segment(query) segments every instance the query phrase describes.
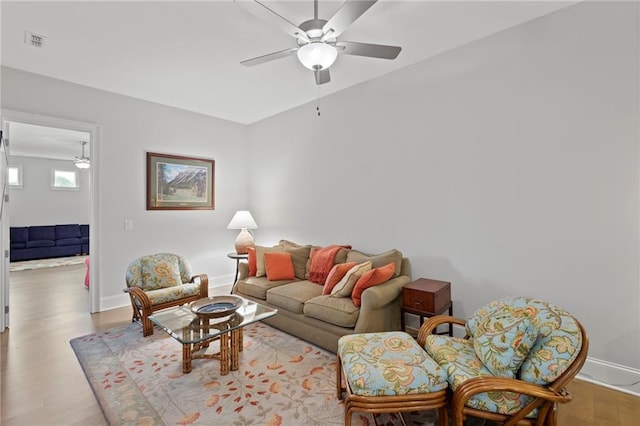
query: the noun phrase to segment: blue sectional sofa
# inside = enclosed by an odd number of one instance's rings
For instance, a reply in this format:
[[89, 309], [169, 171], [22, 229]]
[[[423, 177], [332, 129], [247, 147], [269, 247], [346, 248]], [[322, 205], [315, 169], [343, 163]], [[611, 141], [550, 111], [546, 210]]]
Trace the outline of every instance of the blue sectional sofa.
[[38, 259], [61, 257], [89, 254], [89, 225], [69, 224], [62, 225], [39, 226], [21, 227], [10, 227], [10, 262]]

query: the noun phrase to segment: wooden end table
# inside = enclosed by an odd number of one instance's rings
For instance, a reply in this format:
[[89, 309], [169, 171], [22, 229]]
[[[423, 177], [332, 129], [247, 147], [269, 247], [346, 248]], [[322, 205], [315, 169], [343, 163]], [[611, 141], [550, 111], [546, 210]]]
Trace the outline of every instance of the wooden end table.
[[[402, 295], [401, 316], [401, 329], [405, 331], [405, 314], [407, 313], [419, 316], [420, 320], [420, 327], [424, 322], [424, 318], [442, 314], [447, 310], [449, 316], [453, 316], [453, 307], [451, 299], [451, 283], [447, 282], [424, 278], [420, 278], [403, 287]], [[448, 331], [449, 336], [453, 336], [453, 328], [450, 324]]]

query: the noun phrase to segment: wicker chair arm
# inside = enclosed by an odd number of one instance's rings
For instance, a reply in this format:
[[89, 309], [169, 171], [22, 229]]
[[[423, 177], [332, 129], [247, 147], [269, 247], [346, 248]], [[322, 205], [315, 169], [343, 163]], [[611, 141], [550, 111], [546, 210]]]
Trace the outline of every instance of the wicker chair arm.
[[513, 392], [530, 396], [534, 398], [534, 400], [511, 417], [506, 424], [517, 424], [518, 421], [524, 419], [530, 412], [546, 403], [566, 403], [572, 400], [572, 396], [565, 388], [558, 391], [549, 388], [515, 379], [499, 377], [484, 376], [470, 379], [459, 385], [453, 394], [452, 407], [454, 418], [461, 418], [463, 409], [470, 398], [478, 394], [486, 392]]
[[420, 329], [419, 329], [417, 341], [423, 347], [427, 336], [434, 333], [434, 332], [438, 326], [444, 324], [457, 325], [464, 326], [466, 323], [466, 321], [462, 319], [444, 315], [437, 315], [427, 319], [422, 325]]
[[200, 275], [196, 275], [192, 276], [189, 282], [194, 283], [198, 280], [200, 284], [200, 296], [204, 298], [204, 297], [208, 297], [208, 275], [206, 274], [198, 274]]
[[145, 309], [150, 309], [152, 304], [150, 299], [142, 289], [136, 286], [128, 287], [122, 291], [129, 293], [131, 298], [137, 300], [140, 304], [140, 308], [144, 310]]

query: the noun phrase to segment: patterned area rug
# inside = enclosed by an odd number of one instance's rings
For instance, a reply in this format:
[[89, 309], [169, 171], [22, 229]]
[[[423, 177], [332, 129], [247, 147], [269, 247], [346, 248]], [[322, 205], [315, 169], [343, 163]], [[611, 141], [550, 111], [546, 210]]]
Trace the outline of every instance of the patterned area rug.
[[74, 256], [72, 257], [67, 257], [47, 259], [13, 262], [10, 263], [9, 271], [12, 272], [17, 271], [37, 269], [71, 265], [84, 264], [85, 260], [88, 256]]
[[[256, 323], [247, 327], [244, 334], [244, 349], [240, 358], [240, 369], [225, 376], [220, 376], [218, 360], [194, 360], [191, 373], [182, 374], [182, 348], [179, 343], [157, 328], [153, 335], [143, 339], [140, 325], [133, 323], [125, 327], [72, 339], [71, 344], [108, 422], [115, 425], [134, 424], [154, 425], [167, 424], [190, 425], [344, 425], [344, 407], [336, 398], [336, 356], [331, 353], [261, 323]], [[372, 415], [355, 413], [352, 420], [353, 426], [386, 425], [403, 424], [396, 414], [376, 416], [375, 423]], [[407, 425], [433, 425], [435, 415], [431, 412], [406, 414]]]

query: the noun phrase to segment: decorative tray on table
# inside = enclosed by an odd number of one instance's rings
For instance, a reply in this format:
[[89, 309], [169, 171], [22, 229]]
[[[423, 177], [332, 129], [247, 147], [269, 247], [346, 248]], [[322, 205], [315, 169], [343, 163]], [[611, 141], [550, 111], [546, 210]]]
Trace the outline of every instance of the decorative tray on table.
[[211, 318], [215, 318], [227, 316], [233, 314], [237, 309], [241, 307], [243, 303], [243, 299], [237, 296], [229, 295], [223, 296], [214, 296], [198, 300], [189, 305], [192, 312], [200, 317]]

